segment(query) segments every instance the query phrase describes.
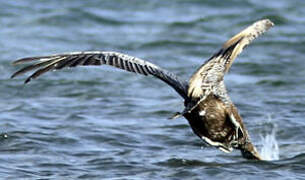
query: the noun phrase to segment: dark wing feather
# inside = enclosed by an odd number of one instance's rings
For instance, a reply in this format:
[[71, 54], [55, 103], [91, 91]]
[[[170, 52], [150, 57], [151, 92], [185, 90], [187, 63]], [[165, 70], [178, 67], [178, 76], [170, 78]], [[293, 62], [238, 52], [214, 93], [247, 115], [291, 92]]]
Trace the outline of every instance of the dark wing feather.
[[36, 69], [34, 73], [25, 80], [25, 83], [27, 83], [41, 75], [51, 70], [57, 69], [61, 69], [67, 67], [83, 66], [96, 65], [108, 65], [112, 66], [131, 72], [144, 75], [151, 75], [156, 77], [168, 84], [176, 90], [183, 98], [187, 98], [187, 82], [179, 79], [176, 75], [153, 64], [144, 60], [124, 54], [116, 52], [105, 52], [95, 51], [93, 52], [76, 52], [64, 54], [59, 54], [48, 56], [23, 58], [13, 62], [14, 65], [26, 63], [30, 62], [35, 61], [36, 63], [27, 66], [14, 73], [11, 78], [21, 75], [29, 71]]

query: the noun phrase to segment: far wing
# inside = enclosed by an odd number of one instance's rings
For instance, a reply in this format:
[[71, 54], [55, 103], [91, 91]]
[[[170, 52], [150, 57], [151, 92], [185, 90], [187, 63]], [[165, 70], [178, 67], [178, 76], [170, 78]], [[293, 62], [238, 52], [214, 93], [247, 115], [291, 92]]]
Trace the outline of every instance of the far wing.
[[222, 48], [201, 66], [191, 77], [189, 82], [188, 93], [187, 92], [188, 97], [194, 100], [201, 100], [206, 98], [212, 90], [213, 91], [214, 86], [217, 86], [220, 81], [222, 81], [225, 74], [228, 71], [236, 57], [241, 53], [244, 48], [248, 45], [256, 38], [260, 35], [265, 32], [274, 25], [270, 20], [266, 19], [256, 22], [239, 33], [233, 37], [223, 44]]
[[27, 66], [14, 73], [11, 77], [12, 78], [25, 73], [29, 71], [35, 70], [35, 72], [24, 81], [27, 83], [41, 75], [49, 71], [56, 69], [61, 69], [67, 67], [83, 66], [96, 65], [94, 66], [103, 65], [108, 65], [122, 69], [127, 71], [136, 73], [141, 74], [146, 76], [151, 75], [156, 77], [163, 81], [175, 89], [183, 98], [187, 98], [187, 82], [179, 79], [176, 75], [153, 64], [147, 61], [121, 53], [115, 52], [87, 51], [89, 52], [75, 52], [63, 54], [59, 54], [47, 56], [35, 57], [23, 58], [18, 60], [12, 63], [15, 65], [21, 64], [29, 62], [34, 62], [36, 63]]

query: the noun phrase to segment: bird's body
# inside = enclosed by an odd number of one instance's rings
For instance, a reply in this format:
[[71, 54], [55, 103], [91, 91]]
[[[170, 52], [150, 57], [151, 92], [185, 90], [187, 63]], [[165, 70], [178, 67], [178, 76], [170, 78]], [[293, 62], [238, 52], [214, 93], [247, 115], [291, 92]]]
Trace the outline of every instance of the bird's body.
[[12, 78], [34, 69], [39, 69], [26, 79], [25, 83], [29, 82], [31, 79], [35, 78], [48, 71], [68, 67], [96, 65], [110, 65], [128, 71], [144, 75], [151, 75], [163, 81], [175, 89], [178, 94], [184, 99], [185, 108], [181, 113], [177, 113], [174, 117], [183, 116], [187, 119], [194, 133], [208, 144], [218, 148], [226, 152], [231, 152], [233, 148], [241, 150], [243, 157], [251, 159], [261, 159], [257, 151], [251, 142], [249, 136], [242, 119], [227, 93], [223, 78], [228, 71], [237, 55], [253, 40], [261, 34], [269, 29], [274, 24], [269, 20], [260, 20], [239, 33], [225, 43], [222, 48], [202, 65], [192, 76], [189, 81], [182, 80], [174, 74], [163, 69], [158, 66], [144, 60], [127, 55], [115, 52], [79, 52], [38, 57], [23, 58], [14, 62], [14, 64], [20, 64], [34, 61], [38, 61], [36, 64], [30, 65], [18, 71], [12, 75]]
[[[192, 128], [193, 132], [208, 144], [212, 146], [217, 147], [221, 150], [225, 152], [232, 152], [233, 148], [240, 149], [249, 142], [254, 150], [256, 148], [251, 144], [249, 136], [245, 128], [241, 117], [238, 112], [237, 108], [232, 104], [227, 106], [217, 97], [211, 94], [203, 101], [190, 113], [185, 113], [184, 116], [188, 121]], [[256, 155], [253, 157], [247, 157], [250, 159], [260, 159], [260, 158], [256, 150], [252, 153]]]
[[223, 102], [213, 95], [212, 94], [207, 97], [205, 101], [201, 102], [191, 113], [186, 113], [184, 116], [189, 122], [195, 133], [200, 137], [208, 137], [212, 141], [222, 143], [229, 148], [230, 139], [231, 140], [234, 134], [233, 124], [228, 120], [226, 113], [226, 108]]

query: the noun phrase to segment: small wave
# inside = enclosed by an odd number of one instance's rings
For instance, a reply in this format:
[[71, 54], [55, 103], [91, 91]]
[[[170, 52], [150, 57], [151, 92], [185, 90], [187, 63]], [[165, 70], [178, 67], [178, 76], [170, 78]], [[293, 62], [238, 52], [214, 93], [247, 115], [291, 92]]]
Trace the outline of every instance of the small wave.
[[209, 43], [202, 43], [187, 41], [170, 40], [158, 40], [156, 41], [148, 42], [142, 45], [141, 48], [145, 48], [160, 47], [164, 47], [173, 46], [178, 47], [176, 46], [183, 47], [188, 47], [199, 46], [212, 45]]
[[165, 161], [161, 161], [156, 163], [157, 165], [171, 167], [177, 167], [194, 166], [192, 167], [201, 166], [211, 166], [209, 167], [215, 166], [219, 166], [220, 164], [213, 162], [211, 163], [198, 160], [192, 160], [177, 158], [170, 158]]
[[[263, 144], [262, 148], [260, 149], [260, 153], [263, 159], [266, 160], [270, 161], [271, 160], [279, 160], [279, 150], [278, 143], [275, 137], [276, 137], [276, 133], [277, 127], [275, 124], [273, 124], [271, 133], [267, 133], [265, 136], [261, 135], [262, 144]], [[269, 120], [270, 122], [270, 117]]]
[[286, 86], [291, 84], [293, 82], [289, 82], [281, 80], [262, 80], [256, 83], [259, 85], [269, 85], [275, 87]]

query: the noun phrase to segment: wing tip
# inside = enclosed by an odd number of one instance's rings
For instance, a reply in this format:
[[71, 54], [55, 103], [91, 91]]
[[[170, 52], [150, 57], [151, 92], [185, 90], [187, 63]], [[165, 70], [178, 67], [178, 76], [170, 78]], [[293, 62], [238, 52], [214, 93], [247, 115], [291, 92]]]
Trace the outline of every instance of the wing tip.
[[256, 22], [260, 22], [264, 24], [268, 27], [270, 28], [271, 27], [275, 25], [270, 19], [263, 19]]
[[275, 25], [270, 19], [264, 19], [257, 21], [252, 25], [255, 26], [256, 26], [257, 30], [257, 32], [258, 30], [260, 34], [265, 32]]
[[31, 77], [27, 78], [24, 82], [24, 84], [26, 84], [30, 82], [32, 78], [33, 77]]
[[38, 58], [34, 57], [25, 57], [27, 58], [22, 58], [12, 62], [12, 65], [15, 65], [13, 66], [21, 64], [31, 61], [32, 61]]
[[10, 79], [12, 79], [16, 77], [17, 76], [15, 72], [14, 74], [10, 76]]
[[247, 38], [249, 42], [248, 43], [255, 39], [262, 34], [267, 31], [272, 27], [274, 26], [274, 23], [269, 19], [262, 19], [255, 22], [251, 25], [246, 28], [234, 36], [223, 44], [223, 49], [225, 49], [229, 47], [237, 42], [243, 38]]
[[[13, 79], [18, 76], [22, 74], [18, 73], [20, 72], [19, 71], [15, 72], [12, 76], [11, 74], [10, 79]], [[24, 82], [24, 84], [26, 84], [31, 81], [32, 77], [27, 78]]]

